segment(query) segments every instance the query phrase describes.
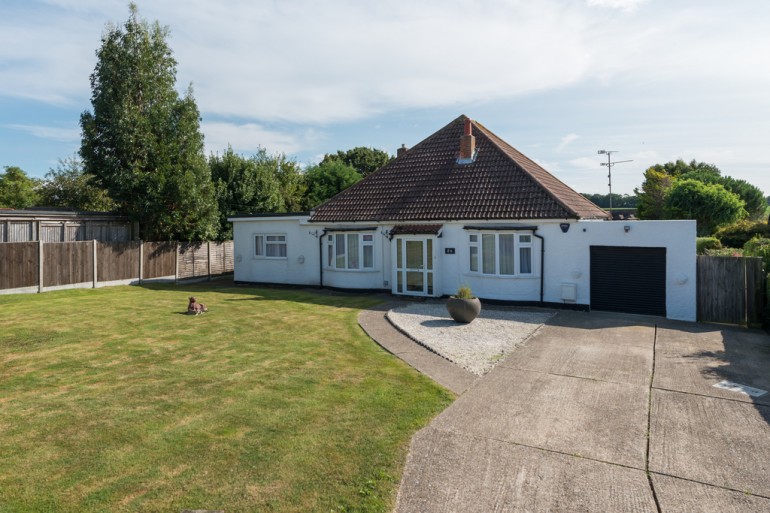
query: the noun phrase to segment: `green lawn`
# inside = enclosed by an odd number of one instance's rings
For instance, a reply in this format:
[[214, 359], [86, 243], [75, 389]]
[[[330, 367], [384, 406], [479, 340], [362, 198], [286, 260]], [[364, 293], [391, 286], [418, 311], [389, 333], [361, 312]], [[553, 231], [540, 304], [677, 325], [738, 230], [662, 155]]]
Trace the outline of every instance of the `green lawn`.
[[[451, 402], [452, 395], [377, 346], [357, 325], [357, 312], [377, 302], [364, 296], [316, 294], [312, 292], [236, 287], [222, 285], [124, 287], [50, 292], [36, 295], [0, 296], [0, 512], [178, 512], [184, 509], [221, 509], [229, 513], [239, 511], [389, 511], [392, 507], [411, 435]], [[190, 294], [209, 306], [209, 313], [199, 316], [183, 315]]]

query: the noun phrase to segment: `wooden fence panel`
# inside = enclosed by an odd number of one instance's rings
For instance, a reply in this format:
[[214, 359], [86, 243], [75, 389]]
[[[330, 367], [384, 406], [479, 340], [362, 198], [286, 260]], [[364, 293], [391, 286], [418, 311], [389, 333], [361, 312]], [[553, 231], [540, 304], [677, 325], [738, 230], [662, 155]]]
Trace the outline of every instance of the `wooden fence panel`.
[[0, 289], [9, 289], [26, 287], [30, 287], [38, 285], [38, 281], [39, 247], [37, 242], [17, 242], [15, 243], [6, 243], [0, 244]]
[[175, 275], [176, 244], [172, 242], [148, 242], [144, 244], [143, 256], [144, 260], [143, 265], [143, 279], [147, 279], [171, 276]]
[[62, 242], [43, 245], [44, 256], [43, 261], [43, 285], [47, 287], [89, 282], [93, 282], [93, 243], [89, 241], [81, 241], [79, 242]]
[[139, 275], [139, 242], [132, 241], [130, 242], [97, 242], [98, 274], [98, 282], [133, 279], [138, 279]]
[[760, 323], [764, 303], [762, 283], [762, 258], [721, 257], [713, 256], [697, 256], [698, 289], [697, 293], [698, 321], [748, 325]]

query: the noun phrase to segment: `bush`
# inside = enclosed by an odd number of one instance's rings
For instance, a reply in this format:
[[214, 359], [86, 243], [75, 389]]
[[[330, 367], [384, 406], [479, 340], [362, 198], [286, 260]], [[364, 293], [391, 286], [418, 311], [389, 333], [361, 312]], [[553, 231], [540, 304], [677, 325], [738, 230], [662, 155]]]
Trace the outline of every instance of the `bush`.
[[741, 221], [718, 229], [713, 235], [720, 240], [723, 246], [741, 248], [750, 240], [755, 237], [770, 238], [770, 225], [763, 221]]
[[708, 249], [704, 251], [707, 256], [714, 256], [735, 257], [739, 257], [743, 256], [743, 249], [735, 248], [724, 247], [719, 249]]
[[721, 249], [722, 247], [720, 240], [714, 237], [698, 237], [696, 240], [696, 251], [697, 255], [702, 255], [706, 254], [706, 250]]
[[749, 241], [744, 246], [744, 256], [761, 257], [763, 261], [764, 270], [770, 269], [770, 238], [755, 237]]
[[457, 292], [455, 297], [461, 299], [473, 299], [474, 297], [469, 286], [460, 286]]

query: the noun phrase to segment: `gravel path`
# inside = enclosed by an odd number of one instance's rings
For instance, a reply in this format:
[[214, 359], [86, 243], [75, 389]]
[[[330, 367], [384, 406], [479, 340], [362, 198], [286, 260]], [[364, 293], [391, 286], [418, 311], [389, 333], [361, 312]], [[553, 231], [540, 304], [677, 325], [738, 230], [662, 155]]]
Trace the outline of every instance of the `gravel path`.
[[421, 303], [390, 310], [386, 316], [398, 328], [425, 346], [458, 365], [479, 376], [485, 374], [534, 333], [547, 320], [556, 313], [552, 312], [517, 310], [497, 310], [483, 309], [479, 317], [469, 324], [463, 324], [453, 321], [449, 315], [444, 304], [428, 303]]

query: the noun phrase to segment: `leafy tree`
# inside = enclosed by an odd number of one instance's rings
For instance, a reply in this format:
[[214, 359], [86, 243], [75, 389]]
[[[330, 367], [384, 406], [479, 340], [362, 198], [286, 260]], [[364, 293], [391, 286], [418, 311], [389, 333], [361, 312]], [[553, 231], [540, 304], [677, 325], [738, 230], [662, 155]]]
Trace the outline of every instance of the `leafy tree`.
[[105, 190], [95, 185], [93, 175], [86, 174], [83, 169], [82, 161], [75, 156], [63, 159], [60, 158], [56, 168], [51, 168], [46, 175], [46, 179], [40, 187], [41, 204], [54, 207], [64, 207], [82, 211], [110, 211], [116, 209], [116, 204], [109, 196]]
[[213, 186], [203, 150], [203, 137], [200, 131], [200, 115], [190, 87], [182, 98], [174, 88], [176, 77], [176, 62], [166, 41], [170, 30], [156, 22], [151, 25], [139, 17], [136, 5], [131, 3], [129, 17], [123, 27], [108, 24], [97, 52], [97, 64], [91, 78], [93, 112], [83, 112], [80, 121], [83, 133], [80, 152], [86, 172], [96, 177], [96, 184], [105, 188], [118, 205], [119, 210], [140, 223], [143, 238], [150, 240], [205, 240], [215, 236], [217, 229], [217, 214]]
[[676, 180], [666, 198], [664, 210], [667, 219], [695, 219], [697, 223], [697, 231], [699, 236], [709, 235], [720, 226], [734, 222], [748, 215], [743, 207], [744, 203], [736, 194], [732, 193], [719, 184], [708, 184], [692, 179]]
[[307, 188], [307, 184], [306, 179], [299, 165], [294, 161], [286, 160], [285, 156], [279, 155], [277, 158], [277, 163], [276, 176], [279, 182], [281, 197], [283, 201], [283, 211], [290, 212], [299, 212], [303, 210]]
[[757, 187], [741, 179], [736, 179], [728, 176], [723, 178], [720, 184], [730, 191], [737, 195], [744, 201], [746, 210], [750, 218], [755, 219], [764, 218], [768, 210], [768, 206], [766, 202], [762, 191]]
[[305, 204], [308, 209], [314, 208], [335, 195], [359, 181], [362, 178], [358, 171], [340, 161], [334, 160], [311, 166], [307, 168], [305, 175], [307, 186], [307, 193]]
[[254, 157], [246, 158], [233, 152], [232, 148], [228, 148], [222, 156], [212, 155], [209, 160], [212, 178], [215, 185], [219, 214], [219, 238], [223, 240], [232, 238], [232, 225], [226, 218], [238, 213], [264, 213], [283, 211], [283, 201], [281, 197], [281, 187], [275, 169], [279, 159], [269, 156], [263, 148]]
[[637, 211], [637, 216], [641, 219], [665, 219], [664, 209], [666, 198], [675, 180], [672, 176], [654, 167], [645, 170], [642, 186], [634, 191], [638, 198]]
[[[637, 195], [618, 194], [613, 192], [612, 197], [612, 202], [613, 208], [636, 208], [638, 201]], [[604, 208], [609, 208], [609, 204], [610, 194], [596, 194], [580, 193], [585, 197], [598, 206]]]
[[20, 168], [15, 166], [4, 166], [5, 172], [0, 175], [0, 207], [18, 209], [22, 209], [37, 205], [40, 199], [37, 189], [40, 183], [38, 179], [28, 177], [26, 173]]
[[335, 161], [339, 161], [351, 167], [359, 172], [362, 177], [366, 176], [388, 163], [392, 158], [387, 152], [374, 148], [360, 147], [356, 147], [346, 151], [339, 151], [335, 154], [326, 154], [320, 164], [326, 164]]

